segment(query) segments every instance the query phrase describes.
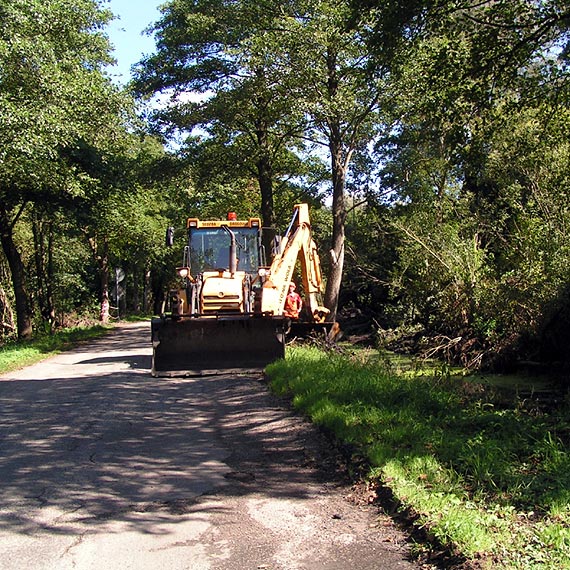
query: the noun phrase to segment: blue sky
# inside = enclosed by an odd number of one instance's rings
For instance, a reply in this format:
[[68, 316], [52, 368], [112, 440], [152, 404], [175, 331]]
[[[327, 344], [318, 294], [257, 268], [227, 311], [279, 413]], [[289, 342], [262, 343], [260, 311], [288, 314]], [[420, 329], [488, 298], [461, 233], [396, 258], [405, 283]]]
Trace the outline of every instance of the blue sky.
[[107, 32], [114, 49], [113, 54], [118, 63], [108, 70], [117, 83], [125, 84], [130, 78], [130, 67], [141, 59], [143, 55], [153, 53], [155, 47], [153, 38], [143, 34], [143, 30], [158, 19], [160, 15], [158, 8], [165, 0], [109, 0], [102, 5], [108, 8], [118, 17], [109, 26]]

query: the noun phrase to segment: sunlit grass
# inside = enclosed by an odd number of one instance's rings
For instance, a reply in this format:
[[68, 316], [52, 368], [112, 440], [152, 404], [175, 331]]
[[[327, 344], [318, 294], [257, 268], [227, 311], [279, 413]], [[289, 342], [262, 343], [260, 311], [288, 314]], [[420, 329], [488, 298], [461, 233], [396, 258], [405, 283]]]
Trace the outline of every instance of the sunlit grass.
[[492, 560], [494, 566], [517, 568], [553, 568], [570, 567], [570, 455], [568, 447], [570, 427], [566, 408], [549, 413], [526, 409], [514, 397], [511, 405], [496, 402], [485, 394], [466, 390], [464, 382], [447, 374], [410, 374], [409, 368], [399, 372], [375, 355], [329, 354], [314, 348], [298, 347], [289, 349], [287, 360], [271, 364], [267, 369], [274, 391], [291, 397], [294, 405], [345, 443], [352, 444], [355, 453], [368, 459], [372, 477], [378, 477], [393, 493], [402, 506], [418, 514], [418, 522], [443, 544], [468, 556]]
[[99, 337], [107, 332], [109, 328], [99, 325], [86, 328], [75, 328], [62, 330], [52, 335], [48, 335], [29, 341], [24, 341], [12, 342], [0, 347], [0, 373], [3, 373], [36, 363], [52, 355], [54, 355], [79, 342]]

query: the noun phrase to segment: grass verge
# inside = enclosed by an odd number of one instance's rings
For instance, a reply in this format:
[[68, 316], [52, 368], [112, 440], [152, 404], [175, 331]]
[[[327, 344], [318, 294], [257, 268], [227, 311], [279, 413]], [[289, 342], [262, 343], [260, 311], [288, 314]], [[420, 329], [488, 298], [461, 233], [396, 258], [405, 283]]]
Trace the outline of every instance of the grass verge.
[[99, 337], [108, 332], [109, 328], [101, 325], [97, 325], [85, 328], [80, 327], [61, 330], [52, 335], [40, 337], [30, 341], [20, 341], [9, 343], [0, 347], [0, 373], [4, 373], [33, 364], [69, 348], [80, 342]]
[[325, 353], [317, 348], [299, 347], [289, 349], [287, 360], [272, 363], [267, 369], [272, 388], [279, 394], [291, 397], [294, 406], [333, 434], [339, 441], [351, 445], [356, 456], [363, 456], [370, 467], [369, 476], [389, 488], [401, 507], [414, 514], [415, 523], [425, 529], [440, 544], [484, 568], [570, 568], [570, 425], [567, 403], [551, 404], [546, 410], [517, 398], [504, 399], [447, 376], [399, 375], [371, 353], [363, 357]]

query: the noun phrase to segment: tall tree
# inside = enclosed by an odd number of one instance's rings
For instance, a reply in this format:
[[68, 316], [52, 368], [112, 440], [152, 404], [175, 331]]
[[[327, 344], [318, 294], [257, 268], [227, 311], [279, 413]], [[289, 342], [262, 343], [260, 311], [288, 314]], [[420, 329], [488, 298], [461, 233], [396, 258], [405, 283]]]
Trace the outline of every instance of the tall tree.
[[336, 317], [343, 272], [345, 252], [345, 227], [347, 211], [346, 194], [347, 178], [355, 152], [373, 141], [379, 124], [378, 113], [382, 105], [384, 80], [389, 69], [388, 65], [371, 66], [369, 53], [363, 40], [366, 22], [355, 19], [347, 2], [310, 1], [294, 3], [295, 9], [292, 15], [284, 19], [274, 34], [274, 47], [280, 70], [290, 85], [294, 86], [293, 93], [309, 119], [304, 135], [329, 154], [332, 191], [332, 227], [331, 260], [325, 295], [325, 304], [331, 311], [330, 319]]
[[302, 115], [285, 95], [287, 87], [270, 74], [271, 52], [268, 45], [260, 40], [267, 30], [276, 26], [283, 4], [269, 1], [259, 3], [245, 0], [229, 3], [218, 0], [173, 0], [162, 5], [162, 17], [153, 28], [157, 41], [157, 53], [145, 59], [137, 68], [136, 85], [139, 92], [149, 94], [165, 93], [171, 96], [168, 105], [155, 113], [155, 118], [168, 132], [177, 131], [185, 137], [197, 126], [205, 136], [233, 149], [233, 163], [227, 173], [228, 178], [247, 175], [255, 177], [259, 185], [262, 218], [265, 226], [274, 226], [274, 185], [276, 177], [282, 173], [282, 164], [293, 141], [299, 142], [293, 136], [302, 132]]
[[[347, 174], [353, 153], [371, 139], [373, 120], [380, 94], [379, 71], [369, 67], [360, 31], [352, 25], [352, 14], [346, 2], [296, 2], [284, 3], [243, 1], [228, 4], [217, 0], [177, 0], [164, 5], [164, 17], [156, 26], [158, 53], [143, 62], [139, 71], [138, 83], [152, 92], [171, 88], [174, 102], [163, 115], [171, 126], [187, 128], [200, 124], [213, 128], [222, 125], [228, 144], [240, 145], [242, 160], [254, 165], [261, 192], [264, 225], [273, 223], [273, 181], [284, 159], [283, 150], [308, 140], [327, 149], [330, 158], [333, 195], [332, 269], [327, 282], [326, 302], [335, 317], [344, 261], [345, 187]], [[191, 91], [204, 93], [205, 101], [188, 104], [188, 97], [180, 96]]]
[[67, 151], [83, 138], [96, 139], [99, 134], [109, 130], [109, 116], [118, 116], [117, 92], [100, 70], [102, 65], [110, 62], [108, 41], [101, 30], [111, 15], [94, 0], [71, 0], [66, 3], [50, 0], [17, 0], [0, 6], [0, 183], [0, 235], [3, 249], [10, 267], [14, 291], [19, 337], [26, 338], [32, 335], [32, 309], [28, 293], [25, 270], [14, 236], [14, 228], [27, 205], [32, 202], [58, 200], [82, 192], [81, 185], [66, 157]]

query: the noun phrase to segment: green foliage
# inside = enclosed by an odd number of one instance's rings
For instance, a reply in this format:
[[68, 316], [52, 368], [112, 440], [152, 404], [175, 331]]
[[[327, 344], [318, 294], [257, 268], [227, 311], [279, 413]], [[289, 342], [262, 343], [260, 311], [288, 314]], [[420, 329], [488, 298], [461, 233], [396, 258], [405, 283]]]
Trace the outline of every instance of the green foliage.
[[[20, 0], [0, 6], [0, 228], [14, 240], [3, 246], [16, 282], [37, 290], [43, 315], [48, 313], [50, 295], [61, 310], [89, 304], [87, 297], [105, 288], [103, 274], [100, 284], [78, 236], [85, 238], [102, 273], [118, 263], [134, 275], [154, 269], [155, 296], [168, 279], [173, 261], [161, 244], [165, 226], [181, 228], [187, 215], [220, 218], [231, 208], [244, 217], [261, 213], [267, 226], [287, 220], [293, 203], [306, 200], [318, 207], [332, 184], [333, 196], [330, 214], [321, 209], [315, 219], [315, 233], [322, 251], [333, 248], [338, 264], [322, 256], [328, 274], [327, 301], [363, 310], [381, 326], [421, 326], [448, 357], [469, 365], [508, 364], [520, 357], [551, 362], [566, 359], [563, 339], [570, 333], [569, 253], [567, 191], [570, 173], [567, 6], [558, 0], [478, 2], [396, 0], [381, 4], [358, 0], [347, 2], [223, 2], [219, 0], [173, 0], [162, 5], [160, 19], [152, 27], [158, 50], [138, 65], [135, 86], [141, 94], [168, 96], [169, 104], [151, 107], [156, 131], [176, 139], [176, 151], [165, 153], [160, 140], [144, 136], [133, 118], [133, 103], [100, 71], [111, 56], [103, 30], [111, 15], [95, 0], [52, 1]], [[51, 219], [55, 257], [33, 250], [43, 243], [27, 224], [50, 226]], [[13, 286], [4, 297], [25, 313], [28, 292]], [[347, 265], [341, 295], [337, 296], [345, 252]], [[66, 238], [71, 250], [58, 251]], [[331, 155], [328, 169], [322, 149]]]
[[[0, 144], [4, 150], [0, 170], [0, 191], [7, 205], [12, 206], [19, 203], [23, 192], [60, 190], [67, 182], [72, 193], [73, 180], [66, 176], [59, 154], [60, 149], [73, 145], [78, 138], [93, 137], [100, 129], [109, 128], [109, 118], [118, 105], [115, 90], [98, 69], [110, 61], [108, 42], [100, 31], [111, 15], [92, 0], [76, 0], [65, 5], [59, 2], [41, 2], [37, 0], [22, 0], [6, 4], [0, 10], [0, 121]], [[11, 185], [11, 193], [6, 192], [6, 185]]]
[[[566, 525], [570, 522], [567, 506], [569, 481], [570, 451], [567, 444], [568, 428], [563, 409], [548, 413], [496, 401], [451, 377], [398, 375], [373, 354], [338, 355], [307, 348], [291, 348], [287, 359], [270, 365], [267, 370], [273, 388], [278, 394], [290, 396], [295, 406], [341, 441], [351, 444], [355, 455], [367, 457], [374, 476], [391, 489], [403, 506], [419, 514], [419, 523], [442, 542], [469, 556], [489, 555], [507, 567], [523, 566], [522, 560], [536, 568], [557, 568], [570, 563], [570, 547]], [[542, 554], [545, 547], [549, 549], [549, 559]]]
[[[150, 94], [171, 89], [174, 95], [167, 109], [158, 110], [157, 118], [167, 129], [180, 129], [185, 135], [200, 125], [199, 138], [189, 140], [189, 154], [198, 158], [198, 181], [207, 173], [207, 181], [227, 185], [227, 178], [255, 177], [259, 184], [261, 198], [260, 209], [266, 227], [279, 220], [274, 211], [290, 201], [291, 196], [316, 198], [318, 189], [306, 188], [309, 183], [322, 184], [322, 162], [317, 148], [329, 149], [331, 159], [330, 179], [333, 187], [333, 245], [339, 261], [330, 267], [335, 275], [327, 284], [333, 292], [330, 297], [337, 296], [342, 271], [345, 180], [352, 157], [357, 148], [364, 148], [374, 133], [379, 98], [382, 91], [378, 74], [369, 65], [361, 34], [352, 24], [348, 3], [296, 2], [289, 4], [266, 2], [255, 6], [246, 2], [227, 3], [206, 1], [194, 2], [174, 1], [164, 5], [162, 18], [154, 27], [158, 41], [158, 52], [140, 64], [136, 84], [141, 92]], [[189, 90], [205, 93], [204, 97], [193, 103], [177, 94]]]
[[[107, 181], [101, 173], [112, 170], [110, 156], [117, 151], [118, 141], [124, 137], [129, 109], [129, 100], [114, 87], [101, 70], [110, 60], [110, 46], [101, 28], [110, 20], [110, 13], [94, 0], [76, 0], [72, 2], [21, 0], [0, 6], [0, 146], [2, 153], [0, 164], [0, 227], [3, 250], [10, 267], [19, 335], [30, 336], [33, 309], [28, 291], [33, 289], [30, 277], [30, 265], [21, 250], [26, 243], [18, 239], [19, 225], [23, 226], [29, 219], [36, 219], [36, 228], [40, 228], [40, 218], [52, 219], [64, 209], [69, 217], [78, 215], [77, 201], [102, 197], [100, 191]], [[49, 260], [54, 247], [52, 242], [49, 255], [36, 251], [34, 266], [43, 317], [53, 314], [54, 264]], [[44, 247], [47, 242], [40, 233], [36, 233], [33, 247]], [[92, 166], [96, 160], [100, 168], [96, 174]]]
[[[490, 265], [493, 256], [483, 247], [480, 230], [471, 223], [468, 201], [460, 202], [452, 197], [446, 205], [446, 214], [441, 211], [436, 219], [431, 211], [419, 210], [391, 221], [392, 226], [399, 236], [398, 258], [392, 269], [392, 294], [398, 298], [400, 303], [408, 306], [409, 310], [404, 316], [408, 324], [419, 322], [428, 330], [452, 337], [461, 335], [479, 341], [479, 349], [485, 347], [494, 329], [491, 322], [496, 313], [485, 305], [494, 295]], [[467, 354], [461, 364], [468, 365], [470, 359], [481, 356], [474, 351]]]
[[[168, 106], [153, 110], [154, 125], [164, 134], [179, 133], [183, 142], [182, 155], [192, 162], [195, 179], [202, 192], [237, 185], [240, 190], [252, 180], [257, 180], [260, 196], [257, 206], [267, 227], [275, 224], [274, 204], [291, 185], [304, 193], [292, 179], [303, 179], [310, 175], [311, 161], [304, 164], [297, 154], [303, 150], [302, 136], [305, 120], [304, 112], [294, 101], [289, 79], [275, 64], [277, 40], [271, 33], [287, 8], [280, 3], [265, 2], [256, 6], [247, 2], [227, 3], [207, 0], [195, 2], [177, 0], [164, 4], [161, 18], [153, 27], [157, 40], [158, 52], [142, 61], [137, 69], [135, 86], [140, 94], [172, 93]], [[177, 95], [189, 91], [205, 94], [193, 101]]]
[[351, 277], [344, 281], [341, 296], [341, 306], [348, 309], [362, 311], [366, 316], [376, 318], [386, 328], [394, 324], [387, 309], [391, 268], [396, 261], [396, 237], [391, 225], [391, 213], [381, 206], [377, 209], [367, 208], [357, 203], [348, 209], [346, 224], [346, 250], [345, 273]]
[[[569, 246], [566, 230], [569, 220], [565, 204], [569, 159], [567, 140], [567, 112], [561, 109], [557, 116], [544, 121], [543, 109], [526, 109], [509, 115], [502, 114], [492, 129], [485, 129], [485, 154], [478, 153], [476, 177], [469, 173], [460, 189], [451, 179], [432, 192], [427, 184], [413, 186], [408, 193], [409, 203], [399, 209], [394, 224], [400, 235], [398, 270], [394, 274], [395, 293], [401, 292], [416, 310], [428, 329], [452, 336], [466, 335], [477, 340], [480, 352], [489, 342], [495, 356], [521, 350], [529, 358], [536, 358], [539, 352], [531, 346], [564, 306]], [[434, 180], [438, 177], [436, 163], [432, 166]], [[557, 348], [555, 358], [564, 357]]]
[[[557, 2], [535, 3], [519, 1], [471, 4], [417, 2], [404, 6], [397, 3], [375, 12], [376, 26], [371, 36], [372, 46], [381, 51], [380, 41], [390, 40], [388, 25], [396, 14], [403, 19], [397, 25], [409, 31], [393, 43], [394, 62], [388, 87], [391, 95], [391, 126], [377, 144], [382, 194], [376, 199], [392, 210], [391, 225], [397, 233], [394, 256], [381, 258], [392, 265], [392, 304], [384, 313], [401, 316], [400, 324], [420, 322], [446, 356], [472, 366], [491, 364], [510, 367], [516, 359], [558, 361], [566, 359], [557, 337], [568, 331], [567, 276], [563, 270], [568, 264], [568, 212], [566, 207], [569, 165], [568, 142], [568, 69], [556, 46], [567, 45], [568, 27], [557, 25], [561, 7]], [[386, 9], [389, 23], [380, 20]]]

